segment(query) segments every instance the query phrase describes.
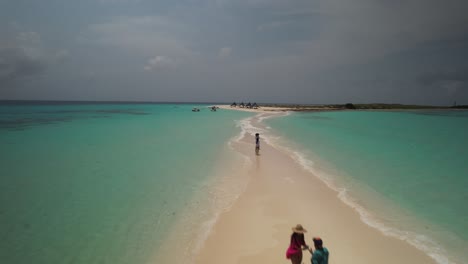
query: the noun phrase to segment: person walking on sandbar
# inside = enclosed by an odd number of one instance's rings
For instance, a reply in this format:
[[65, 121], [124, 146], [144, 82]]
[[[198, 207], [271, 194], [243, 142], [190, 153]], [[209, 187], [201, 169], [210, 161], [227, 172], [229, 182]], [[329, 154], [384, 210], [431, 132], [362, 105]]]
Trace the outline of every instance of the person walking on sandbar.
[[260, 140], [259, 133], [256, 133], [255, 136], [256, 147], [255, 148], [256, 155], [259, 155], [260, 147]]

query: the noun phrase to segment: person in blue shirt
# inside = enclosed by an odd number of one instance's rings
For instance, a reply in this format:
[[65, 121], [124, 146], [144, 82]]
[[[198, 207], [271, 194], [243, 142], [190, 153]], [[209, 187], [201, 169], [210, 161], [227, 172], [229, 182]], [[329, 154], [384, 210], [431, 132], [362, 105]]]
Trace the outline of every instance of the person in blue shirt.
[[311, 264], [328, 264], [329, 256], [329, 254], [328, 249], [323, 247], [323, 243], [322, 239], [318, 237], [314, 237], [313, 239], [315, 250], [314, 252], [311, 248], [309, 250], [312, 255], [311, 260]]

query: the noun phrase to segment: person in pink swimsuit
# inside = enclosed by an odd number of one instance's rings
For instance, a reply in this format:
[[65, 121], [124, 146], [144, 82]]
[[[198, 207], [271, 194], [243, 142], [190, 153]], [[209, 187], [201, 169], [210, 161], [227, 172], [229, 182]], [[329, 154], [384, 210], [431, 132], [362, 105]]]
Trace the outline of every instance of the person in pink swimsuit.
[[292, 264], [301, 264], [302, 260], [302, 250], [305, 250], [309, 248], [307, 244], [305, 243], [304, 234], [308, 231], [302, 227], [303, 226], [299, 224], [292, 228], [293, 232], [291, 236], [290, 245], [287, 250], [286, 254], [286, 258], [291, 260]]

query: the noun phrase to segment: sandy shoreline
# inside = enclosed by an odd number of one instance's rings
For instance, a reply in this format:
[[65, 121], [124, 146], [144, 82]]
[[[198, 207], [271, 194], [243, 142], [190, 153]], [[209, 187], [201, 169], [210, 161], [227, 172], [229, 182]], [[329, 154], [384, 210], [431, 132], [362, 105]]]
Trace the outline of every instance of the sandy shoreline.
[[288, 107], [287, 106], [281, 107], [263, 106], [256, 109], [252, 108], [231, 107], [230, 105], [215, 105], [221, 109], [230, 110], [234, 110], [250, 112], [259, 113], [274, 113], [292, 111], [335, 111], [344, 110], [342, 109], [329, 108], [329, 109], [321, 107], [304, 107], [300, 108]]
[[290, 108], [270, 107], [261, 107], [256, 109], [252, 108], [248, 108], [232, 107], [228, 105], [216, 105], [218, 108], [226, 110], [233, 110], [249, 112], [257, 113], [272, 112], [282, 112], [291, 110]]
[[[235, 150], [249, 157], [254, 162], [248, 173], [250, 179], [245, 191], [235, 202], [229, 211], [222, 213], [213, 227], [203, 246], [195, 257], [195, 263], [209, 264], [214, 263], [289, 263], [285, 258], [285, 252], [288, 245], [292, 226], [300, 223], [309, 231], [306, 235], [306, 242], [310, 245], [312, 236], [319, 236], [323, 238], [325, 246], [329, 248], [331, 255], [330, 263], [436, 263], [430, 257], [406, 242], [385, 235], [361, 221], [359, 214], [340, 200], [336, 193], [294, 161], [290, 156], [278, 149], [263, 142], [260, 156], [254, 156], [252, 135], [246, 134], [241, 140], [233, 145]], [[250, 111], [273, 113], [279, 111], [274, 109], [263, 110], [244, 109]], [[310, 253], [304, 252], [303, 263], [310, 263]], [[254, 117], [253, 124], [257, 127], [262, 125]]]

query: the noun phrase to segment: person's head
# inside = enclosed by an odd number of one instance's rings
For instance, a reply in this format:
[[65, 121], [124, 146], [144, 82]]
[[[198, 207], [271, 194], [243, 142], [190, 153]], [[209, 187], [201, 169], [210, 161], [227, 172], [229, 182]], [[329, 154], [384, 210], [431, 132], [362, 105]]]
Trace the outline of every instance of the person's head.
[[316, 249], [322, 249], [323, 247], [323, 242], [321, 238], [319, 237], [315, 237], [311, 240], [313, 240], [314, 245]]
[[259, 137], [259, 133], [256, 133], [255, 136], [258, 137]]
[[298, 224], [294, 227], [292, 227], [293, 234], [300, 234], [302, 235], [308, 231], [301, 226], [303, 225]]

